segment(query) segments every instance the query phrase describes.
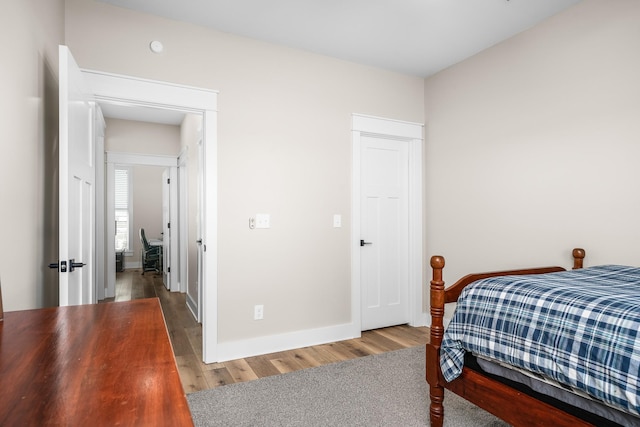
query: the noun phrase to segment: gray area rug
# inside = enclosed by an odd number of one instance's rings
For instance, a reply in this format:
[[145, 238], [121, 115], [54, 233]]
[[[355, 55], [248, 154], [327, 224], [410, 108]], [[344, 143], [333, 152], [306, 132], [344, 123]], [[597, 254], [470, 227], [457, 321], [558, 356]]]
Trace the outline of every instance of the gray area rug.
[[[428, 426], [428, 386], [425, 380], [425, 346], [420, 346], [356, 359], [243, 383], [233, 384], [189, 394], [187, 398], [196, 426], [368, 426]], [[445, 427], [500, 427], [508, 425], [493, 416], [448, 391], [445, 397]]]

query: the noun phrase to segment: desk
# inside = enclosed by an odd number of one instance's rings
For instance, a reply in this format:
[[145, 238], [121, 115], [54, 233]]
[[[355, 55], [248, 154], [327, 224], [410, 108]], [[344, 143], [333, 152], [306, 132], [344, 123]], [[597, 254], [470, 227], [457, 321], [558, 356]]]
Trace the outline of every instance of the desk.
[[117, 250], [116, 253], [115, 258], [116, 262], [115, 271], [118, 272], [123, 272], [124, 270], [124, 250]]
[[163, 239], [150, 239], [148, 242], [150, 246], [162, 246], [163, 244]]
[[45, 424], [77, 426], [87, 425], [194, 426], [182, 386], [158, 298], [132, 301], [10, 312], [6, 312], [0, 326], [0, 425], [41, 425]]

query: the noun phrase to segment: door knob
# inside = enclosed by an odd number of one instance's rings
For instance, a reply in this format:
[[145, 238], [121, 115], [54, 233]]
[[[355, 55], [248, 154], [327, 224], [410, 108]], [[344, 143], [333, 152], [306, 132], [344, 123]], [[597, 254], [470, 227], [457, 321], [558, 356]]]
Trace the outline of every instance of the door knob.
[[81, 262], [75, 262], [75, 259], [71, 259], [70, 258], [69, 263], [70, 269], [69, 267], [69, 272], [73, 272], [75, 269], [76, 268], [80, 268], [87, 265]]
[[371, 242], [365, 242], [364, 240], [360, 240], [360, 245], [361, 247], [366, 245], [370, 245], [373, 243]]
[[67, 262], [65, 261], [63, 261], [59, 263], [51, 263], [49, 264], [49, 268], [55, 269], [59, 269], [60, 272], [67, 272]]

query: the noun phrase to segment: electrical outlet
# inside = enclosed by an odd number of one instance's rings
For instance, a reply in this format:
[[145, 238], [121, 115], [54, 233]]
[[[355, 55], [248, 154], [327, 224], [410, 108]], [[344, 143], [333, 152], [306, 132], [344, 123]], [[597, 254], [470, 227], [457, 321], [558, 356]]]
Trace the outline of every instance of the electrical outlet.
[[264, 306], [262, 305], [255, 305], [254, 308], [254, 320], [262, 320], [264, 317]]

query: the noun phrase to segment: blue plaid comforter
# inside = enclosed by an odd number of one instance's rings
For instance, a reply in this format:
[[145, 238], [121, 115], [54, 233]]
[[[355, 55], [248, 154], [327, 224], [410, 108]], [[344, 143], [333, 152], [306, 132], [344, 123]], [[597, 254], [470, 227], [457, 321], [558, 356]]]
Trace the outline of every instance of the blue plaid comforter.
[[586, 393], [592, 397], [631, 414], [640, 415], [640, 268], [608, 265], [563, 272], [537, 275], [494, 277], [477, 281], [464, 289], [460, 297], [452, 320], [446, 329], [441, 348], [441, 366], [445, 380], [450, 381], [461, 375], [464, 353], [469, 352], [525, 369]]

